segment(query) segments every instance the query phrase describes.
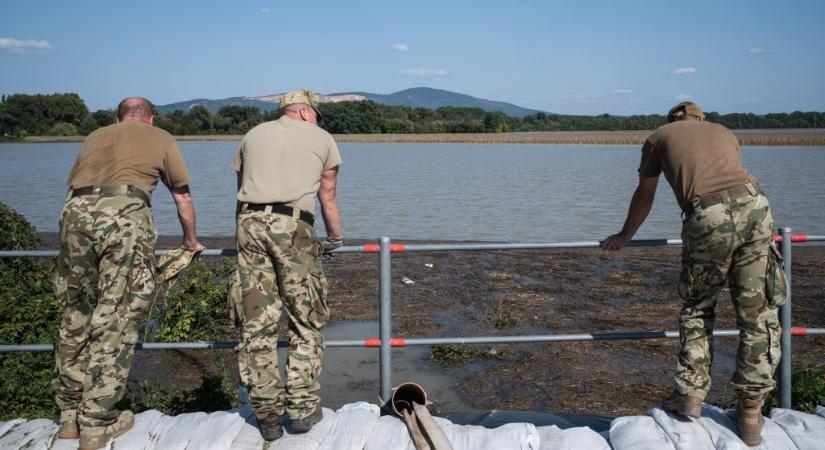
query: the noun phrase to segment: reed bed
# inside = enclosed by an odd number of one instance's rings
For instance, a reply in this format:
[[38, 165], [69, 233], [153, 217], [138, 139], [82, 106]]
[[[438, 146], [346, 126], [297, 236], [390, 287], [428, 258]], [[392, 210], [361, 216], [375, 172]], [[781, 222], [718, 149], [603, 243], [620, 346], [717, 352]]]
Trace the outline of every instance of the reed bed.
[[[538, 132], [439, 134], [345, 134], [333, 135], [337, 142], [350, 143], [453, 143], [476, 144], [541, 144], [642, 145], [651, 130], [639, 131], [584, 131]], [[733, 130], [742, 146], [825, 146], [825, 129], [798, 130]], [[239, 135], [186, 135], [175, 137], [179, 141], [238, 141], [243, 137]], [[58, 137], [54, 136], [32, 136], [25, 138], [24, 142], [35, 143], [64, 142], [80, 142], [85, 138], [81, 136]]]

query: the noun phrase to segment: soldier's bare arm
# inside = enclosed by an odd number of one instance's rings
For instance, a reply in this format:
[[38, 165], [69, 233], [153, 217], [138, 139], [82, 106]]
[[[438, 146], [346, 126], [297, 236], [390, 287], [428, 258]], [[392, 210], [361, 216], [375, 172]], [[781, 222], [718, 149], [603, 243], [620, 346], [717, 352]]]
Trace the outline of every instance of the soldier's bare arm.
[[327, 236], [327, 242], [332, 248], [341, 246], [343, 242], [341, 223], [339, 210], [336, 193], [338, 166], [336, 166], [323, 172], [321, 176], [321, 182], [317, 196], [320, 202], [322, 214], [326, 228]]
[[188, 185], [171, 189], [171, 193], [176, 205], [177, 211], [183, 234], [183, 238], [182, 247], [192, 251], [200, 251], [205, 248], [197, 241], [196, 234], [196, 222], [195, 213], [190, 191]]
[[631, 200], [628, 210], [628, 214], [622, 230], [618, 233], [607, 237], [602, 243], [602, 250], [620, 250], [630, 241], [645, 220], [649, 213], [653, 204], [658, 183], [658, 176], [654, 177], [639, 177], [639, 182]]

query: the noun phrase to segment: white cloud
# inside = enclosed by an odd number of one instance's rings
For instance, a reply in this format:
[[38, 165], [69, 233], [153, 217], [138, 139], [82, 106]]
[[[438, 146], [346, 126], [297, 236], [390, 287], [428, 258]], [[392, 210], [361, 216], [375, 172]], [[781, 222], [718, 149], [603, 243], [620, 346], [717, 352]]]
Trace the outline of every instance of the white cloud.
[[749, 54], [756, 56], [760, 55], [765, 53], [765, 49], [761, 48], [757, 48], [755, 47], [748, 50]]
[[689, 94], [682, 93], [675, 95], [673, 98], [676, 100], [682, 101], [691, 100], [693, 99], [693, 96]]
[[271, 13], [272, 11], [272, 9], [268, 7], [262, 7], [261, 9], [260, 7], [260, 12], [266, 14]]
[[694, 67], [690, 66], [692, 67], [685, 67], [677, 68], [673, 70], [673, 74], [678, 75], [691, 75], [696, 73], [697, 71]]
[[402, 74], [420, 77], [439, 77], [444, 76], [448, 73], [442, 69], [434, 69], [418, 68], [413, 69], [408, 69], [402, 70]]
[[408, 50], [409, 49], [407, 44], [399, 43], [398, 44], [394, 44], [392, 47], [395, 51], [402, 52], [407, 52]]
[[611, 92], [614, 94], [632, 94], [634, 91], [632, 89], [628, 89], [618, 88], [619, 89], [615, 89]]
[[48, 41], [44, 40], [20, 40], [9, 38], [0, 38], [0, 50], [15, 54], [20, 54], [40, 52], [48, 50], [52, 48]]

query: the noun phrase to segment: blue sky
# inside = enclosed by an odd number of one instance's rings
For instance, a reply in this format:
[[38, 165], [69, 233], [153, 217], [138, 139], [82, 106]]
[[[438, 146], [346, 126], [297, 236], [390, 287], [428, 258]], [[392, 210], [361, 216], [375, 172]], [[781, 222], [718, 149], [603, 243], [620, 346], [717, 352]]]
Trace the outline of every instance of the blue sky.
[[825, 1], [718, 0], [686, 2], [640, 1], [417, 1], [413, 2], [377, 1], [146, 1], [142, 2], [2, 0], [0, 10], [0, 93], [78, 92], [91, 109], [112, 108], [123, 96], [142, 95], [159, 104], [197, 98], [268, 95], [306, 86], [322, 93], [353, 91], [389, 93], [415, 86], [428, 86], [562, 114], [632, 114], [663, 113], [676, 102], [690, 98], [707, 110], [756, 113], [825, 110], [825, 30]]

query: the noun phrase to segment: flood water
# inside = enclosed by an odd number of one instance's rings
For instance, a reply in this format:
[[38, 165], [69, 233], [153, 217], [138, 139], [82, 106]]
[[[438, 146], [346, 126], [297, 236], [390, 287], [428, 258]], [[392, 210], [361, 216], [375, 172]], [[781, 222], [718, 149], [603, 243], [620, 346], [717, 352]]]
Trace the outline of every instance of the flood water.
[[[477, 144], [365, 144], [349, 143], [340, 145], [343, 160], [337, 189], [346, 239], [373, 239], [385, 235], [395, 239], [513, 241], [514, 242], [598, 240], [621, 229], [636, 182], [640, 152], [638, 146], [614, 145]], [[776, 225], [811, 234], [825, 234], [822, 211], [825, 204], [825, 147], [747, 147], [742, 150], [745, 167], [759, 179], [771, 202]], [[65, 179], [81, 144], [77, 143], [54, 143], [46, 144], [0, 144], [0, 200], [25, 215], [40, 231], [55, 232], [58, 228], [58, 219], [65, 197]], [[230, 166], [237, 142], [181, 142], [180, 146], [192, 177], [199, 234], [206, 236], [233, 236], [235, 176]], [[681, 224], [679, 209], [663, 176], [651, 215], [636, 236], [640, 238], [678, 238]], [[155, 222], [163, 235], [181, 234], [172, 200], [165, 187], [159, 187], [153, 199]]]

